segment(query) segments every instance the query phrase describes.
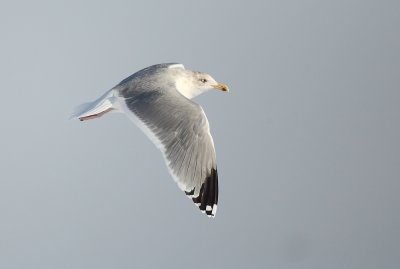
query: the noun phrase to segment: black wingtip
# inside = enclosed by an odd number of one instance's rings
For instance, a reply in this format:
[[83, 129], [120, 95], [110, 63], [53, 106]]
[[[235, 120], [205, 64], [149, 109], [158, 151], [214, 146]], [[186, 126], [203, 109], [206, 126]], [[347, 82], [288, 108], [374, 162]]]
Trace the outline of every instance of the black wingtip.
[[[212, 168], [210, 174], [206, 178], [204, 182], [201, 186], [199, 194], [197, 197], [192, 198], [192, 200], [195, 204], [199, 206], [199, 209], [209, 217], [215, 217], [218, 201], [218, 176], [217, 169]], [[195, 190], [188, 192], [184, 192], [188, 195], [193, 195]]]

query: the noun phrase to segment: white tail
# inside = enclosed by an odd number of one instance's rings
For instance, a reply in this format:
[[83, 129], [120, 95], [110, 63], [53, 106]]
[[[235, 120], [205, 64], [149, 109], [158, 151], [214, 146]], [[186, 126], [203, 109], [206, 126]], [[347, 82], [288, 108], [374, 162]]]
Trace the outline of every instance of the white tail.
[[102, 96], [96, 100], [92, 102], [83, 103], [75, 108], [70, 118], [71, 119], [80, 119], [81, 121], [88, 120], [99, 117], [109, 112], [114, 110], [118, 110], [118, 106], [116, 106], [117, 101], [117, 97], [114, 90], [110, 90]]

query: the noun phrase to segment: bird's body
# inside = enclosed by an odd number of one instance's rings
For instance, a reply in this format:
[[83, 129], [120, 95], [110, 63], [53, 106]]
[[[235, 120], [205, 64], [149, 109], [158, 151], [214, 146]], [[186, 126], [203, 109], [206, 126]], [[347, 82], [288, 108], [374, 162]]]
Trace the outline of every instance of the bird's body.
[[218, 178], [214, 145], [209, 129], [208, 121], [202, 107], [190, 100], [190, 99], [212, 88], [228, 91], [227, 85], [217, 83], [212, 77], [204, 73], [196, 72], [185, 69], [182, 64], [159, 64], [141, 70], [125, 79], [94, 102], [86, 103], [78, 107], [72, 116], [83, 121], [99, 117], [109, 112], [121, 112], [125, 114], [146, 134], [162, 153], [170, 173], [179, 186], [193, 202], [199, 206], [200, 210], [210, 216], [215, 216], [218, 200]]

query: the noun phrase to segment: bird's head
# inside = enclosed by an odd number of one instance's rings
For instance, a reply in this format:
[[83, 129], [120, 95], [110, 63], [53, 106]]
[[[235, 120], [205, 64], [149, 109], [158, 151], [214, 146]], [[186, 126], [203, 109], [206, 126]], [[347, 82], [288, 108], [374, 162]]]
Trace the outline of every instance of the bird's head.
[[177, 89], [181, 94], [190, 99], [195, 97], [202, 93], [203, 93], [211, 89], [216, 89], [224, 92], [228, 92], [229, 90], [228, 86], [225, 84], [217, 82], [213, 77], [206, 73], [195, 71], [188, 70], [183, 68], [177, 68], [173, 71], [175, 74], [175, 85]]
[[215, 79], [208, 74], [200, 72], [193, 72], [193, 83], [197, 88], [201, 89], [208, 90], [213, 88], [224, 92], [228, 92], [229, 90], [228, 86], [227, 85], [222, 83], [218, 83]]

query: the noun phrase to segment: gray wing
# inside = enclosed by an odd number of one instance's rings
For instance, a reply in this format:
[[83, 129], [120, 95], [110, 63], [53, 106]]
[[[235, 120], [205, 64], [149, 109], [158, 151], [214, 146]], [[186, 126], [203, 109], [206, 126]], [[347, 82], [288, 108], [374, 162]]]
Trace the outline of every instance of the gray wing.
[[179, 186], [193, 202], [199, 206], [200, 210], [210, 216], [215, 216], [218, 200], [218, 177], [216, 163], [216, 156], [213, 141], [209, 129], [209, 124], [201, 106], [191, 101], [172, 88], [167, 90], [159, 89], [140, 91], [121, 91], [123, 98], [122, 104], [126, 106], [124, 110], [147, 135], [162, 152], [170, 173]]

